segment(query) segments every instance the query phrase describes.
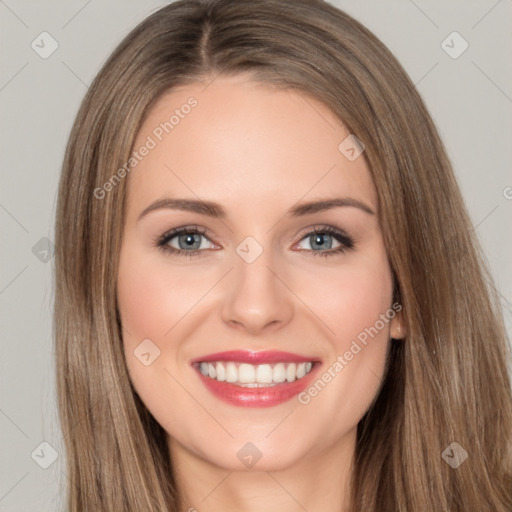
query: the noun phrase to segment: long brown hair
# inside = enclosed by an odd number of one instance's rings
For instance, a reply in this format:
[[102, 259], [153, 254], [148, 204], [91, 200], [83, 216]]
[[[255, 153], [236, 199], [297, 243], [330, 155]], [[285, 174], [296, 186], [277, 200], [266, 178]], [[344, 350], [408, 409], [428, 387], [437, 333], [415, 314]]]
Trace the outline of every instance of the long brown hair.
[[[155, 101], [170, 88], [200, 80], [206, 84], [220, 74], [248, 73], [251, 78], [274, 87], [296, 90], [324, 102], [366, 146], [365, 155], [378, 193], [381, 226], [408, 333], [404, 341], [391, 340], [387, 372], [380, 392], [359, 424], [352, 487], [352, 510], [369, 512], [512, 511], [512, 390], [507, 366], [511, 361], [500, 305], [441, 140], [417, 90], [393, 55], [374, 35], [347, 14], [320, 0], [212, 0], [181, 0], [164, 7], [146, 19], [123, 40], [95, 78], [83, 102], [70, 135], [60, 182], [56, 228], [56, 267], [55, 328], [59, 411], [67, 451], [68, 511], [179, 511], [179, 499], [165, 435], [132, 388], [123, 356], [122, 331], [116, 305], [116, 281], [127, 178], [118, 180], [106, 193], [97, 193], [129, 159], [136, 133]], [[463, 448], [469, 457], [457, 467], [447, 462]]]

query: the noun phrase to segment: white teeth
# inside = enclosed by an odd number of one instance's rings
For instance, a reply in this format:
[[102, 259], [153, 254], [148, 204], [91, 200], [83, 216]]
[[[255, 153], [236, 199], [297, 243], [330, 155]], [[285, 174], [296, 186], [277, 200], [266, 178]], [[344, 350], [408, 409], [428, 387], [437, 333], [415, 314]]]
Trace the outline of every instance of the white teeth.
[[221, 363], [217, 363], [216, 366], [216, 372], [217, 374], [216, 379], [221, 382], [226, 380], [226, 373], [225, 366]]
[[288, 382], [292, 382], [296, 380], [296, 364], [294, 363], [290, 363], [287, 368], [286, 375], [286, 379]]
[[238, 381], [241, 383], [251, 383], [255, 381], [256, 375], [256, 370], [254, 366], [249, 364], [240, 364], [238, 371]]
[[286, 372], [285, 367], [283, 363], [279, 363], [274, 366], [273, 371], [273, 381], [277, 383], [285, 382], [286, 378]]
[[260, 383], [272, 383], [273, 376], [273, 372], [272, 367], [268, 364], [262, 364], [264, 365], [259, 365], [257, 366], [256, 375], [256, 381]]
[[313, 362], [299, 363], [281, 363], [255, 365], [231, 361], [229, 362], [200, 362], [199, 369], [202, 374], [218, 381], [224, 381], [245, 387], [261, 387], [270, 386], [287, 381], [292, 382], [305, 376], [313, 369]]
[[[228, 362], [226, 366], [226, 381], [230, 383], [236, 382], [238, 379], [238, 370], [233, 362]], [[216, 363], [219, 364], [223, 364], [221, 363]]]

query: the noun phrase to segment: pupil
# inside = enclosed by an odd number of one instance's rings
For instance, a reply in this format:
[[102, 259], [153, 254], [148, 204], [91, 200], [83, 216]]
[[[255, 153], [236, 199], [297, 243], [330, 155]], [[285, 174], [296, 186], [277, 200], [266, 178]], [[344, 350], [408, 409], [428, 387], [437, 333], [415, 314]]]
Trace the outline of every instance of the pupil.
[[[194, 234], [185, 234], [184, 237], [186, 246], [190, 248], [191, 247], [195, 245], [197, 246], [197, 242], [195, 239], [196, 235]], [[200, 241], [199, 244], [200, 246]]]
[[330, 248], [330, 244], [327, 244], [325, 240], [325, 237], [327, 237], [331, 235], [323, 234], [315, 234], [314, 237], [315, 237], [314, 244], [315, 245], [321, 248], [324, 247]]

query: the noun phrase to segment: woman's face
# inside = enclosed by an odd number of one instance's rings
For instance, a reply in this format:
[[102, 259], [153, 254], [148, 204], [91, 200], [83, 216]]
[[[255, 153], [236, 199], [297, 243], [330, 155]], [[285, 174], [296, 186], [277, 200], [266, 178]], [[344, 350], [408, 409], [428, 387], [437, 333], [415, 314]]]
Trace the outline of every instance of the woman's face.
[[168, 434], [171, 449], [233, 471], [254, 465], [263, 470], [276, 470], [324, 453], [336, 453], [353, 448], [357, 424], [375, 398], [382, 380], [390, 336], [399, 337], [399, 317], [392, 308], [392, 277], [379, 224], [377, 197], [366, 162], [348, 131], [323, 104], [302, 93], [274, 90], [239, 76], [217, 78], [207, 86], [199, 83], [175, 89], [161, 98], [149, 114], [136, 139], [129, 177], [125, 222], [118, 278], [118, 297], [127, 366], [136, 392]]

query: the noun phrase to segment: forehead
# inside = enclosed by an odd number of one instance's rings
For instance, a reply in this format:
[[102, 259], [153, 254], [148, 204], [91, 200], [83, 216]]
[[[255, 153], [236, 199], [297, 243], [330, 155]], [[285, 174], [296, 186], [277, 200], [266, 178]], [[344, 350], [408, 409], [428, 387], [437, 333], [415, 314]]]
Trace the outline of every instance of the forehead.
[[302, 198], [348, 195], [365, 201], [376, 210], [376, 195], [369, 170], [363, 155], [352, 162], [340, 148], [340, 144], [350, 135], [346, 128], [325, 105], [302, 92], [273, 89], [266, 85], [238, 76], [234, 77], [218, 77], [208, 84], [194, 83], [171, 90], [159, 99], [145, 120], [136, 138], [133, 149], [139, 156], [129, 176], [128, 203], [141, 206], [154, 199], [168, 195], [194, 196], [240, 206], [244, 205], [265, 206], [270, 202], [286, 207]]

